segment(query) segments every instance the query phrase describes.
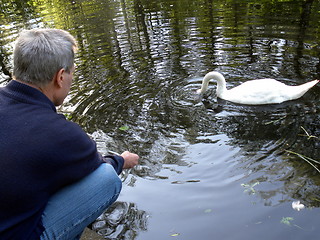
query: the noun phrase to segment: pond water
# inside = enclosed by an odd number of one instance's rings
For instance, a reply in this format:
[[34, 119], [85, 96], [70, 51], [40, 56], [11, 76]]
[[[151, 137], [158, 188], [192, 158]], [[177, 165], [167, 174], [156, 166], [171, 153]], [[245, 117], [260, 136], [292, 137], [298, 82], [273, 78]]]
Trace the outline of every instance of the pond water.
[[[315, 0], [214, 0], [199, 0], [195, 1], [179, 0], [20, 0], [0, 0], [0, 85], [4, 85], [9, 81], [12, 68], [12, 52], [15, 38], [20, 30], [41, 27], [54, 27], [69, 30], [79, 41], [79, 50], [76, 61], [77, 67], [73, 88], [66, 102], [59, 110], [84, 128], [96, 141], [100, 152], [130, 150], [142, 156], [140, 165], [122, 174], [123, 190], [117, 202], [93, 224], [92, 228], [107, 239], [153, 240], [176, 239], [187, 240], [238, 239], [317, 239], [320, 234], [320, 179], [319, 166], [309, 161], [319, 160], [320, 146], [320, 88], [319, 84], [298, 100], [276, 105], [256, 106], [245, 106], [217, 100], [215, 93], [216, 83], [210, 83], [210, 95], [200, 100], [194, 92], [201, 86], [201, 80], [208, 71], [217, 70], [226, 76], [228, 89], [250, 79], [271, 77], [290, 85], [297, 85], [320, 77], [320, 2]], [[298, 200], [305, 205], [305, 209], [297, 211], [292, 208], [292, 202]]]

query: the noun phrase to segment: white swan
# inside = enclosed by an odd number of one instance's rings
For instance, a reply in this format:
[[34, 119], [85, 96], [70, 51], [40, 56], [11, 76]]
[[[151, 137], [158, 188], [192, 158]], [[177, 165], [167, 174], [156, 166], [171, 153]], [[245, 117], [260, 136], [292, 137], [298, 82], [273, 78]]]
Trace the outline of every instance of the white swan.
[[218, 72], [213, 71], [206, 74], [202, 82], [202, 87], [196, 93], [203, 94], [208, 88], [209, 80], [213, 79], [217, 81], [217, 97], [229, 101], [236, 103], [250, 105], [274, 104], [296, 99], [300, 98], [303, 95], [312, 87], [320, 81], [316, 80], [297, 86], [289, 86], [282, 83], [276, 80], [272, 79], [260, 79], [248, 81], [227, 91], [225, 78]]

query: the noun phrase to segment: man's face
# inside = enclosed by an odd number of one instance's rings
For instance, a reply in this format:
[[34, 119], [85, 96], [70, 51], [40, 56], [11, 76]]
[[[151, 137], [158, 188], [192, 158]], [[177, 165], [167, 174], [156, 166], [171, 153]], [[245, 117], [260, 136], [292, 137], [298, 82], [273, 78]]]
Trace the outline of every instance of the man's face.
[[62, 81], [61, 82], [61, 87], [58, 92], [56, 99], [57, 100], [53, 103], [57, 106], [58, 106], [62, 104], [64, 100], [67, 96], [70, 90], [73, 79], [73, 74], [75, 70], [75, 66], [73, 66], [70, 71], [69, 73], [63, 69], [63, 71], [61, 74]]
[[75, 66], [73, 65], [74, 66], [70, 69], [70, 73], [65, 72], [67, 71], [64, 72], [64, 76], [66, 79], [65, 84], [66, 96], [64, 98], [67, 96], [70, 90], [72, 82], [73, 82], [73, 74], [75, 70]]

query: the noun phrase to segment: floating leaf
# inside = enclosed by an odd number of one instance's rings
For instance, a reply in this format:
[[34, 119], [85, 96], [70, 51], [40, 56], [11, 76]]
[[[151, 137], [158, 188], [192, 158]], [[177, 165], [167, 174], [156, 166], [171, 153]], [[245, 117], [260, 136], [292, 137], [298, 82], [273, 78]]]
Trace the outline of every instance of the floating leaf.
[[122, 126], [118, 129], [122, 131], [127, 131], [129, 128], [129, 126], [125, 125], [123, 126]]
[[203, 212], [207, 213], [211, 213], [212, 211], [212, 209], [207, 209]]
[[179, 236], [181, 234], [177, 233], [175, 233], [170, 236], [174, 237]]
[[283, 217], [281, 221], [281, 223], [285, 224], [289, 226], [291, 226], [291, 221], [292, 221], [295, 219], [291, 217]]
[[256, 182], [254, 183], [250, 185], [251, 184], [246, 184], [242, 183], [241, 186], [245, 188], [244, 192], [249, 192], [249, 194], [253, 194], [253, 196], [256, 192], [254, 188], [255, 186], [259, 184], [259, 182]]
[[72, 115], [68, 113], [66, 113], [64, 114], [66, 119], [69, 120], [73, 119], [72, 118]]

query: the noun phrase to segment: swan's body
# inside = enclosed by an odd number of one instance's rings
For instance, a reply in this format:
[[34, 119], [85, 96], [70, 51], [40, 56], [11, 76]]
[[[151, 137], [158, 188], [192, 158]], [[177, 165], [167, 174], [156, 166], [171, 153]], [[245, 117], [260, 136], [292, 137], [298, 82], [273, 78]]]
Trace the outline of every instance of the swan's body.
[[273, 104], [280, 103], [286, 101], [297, 99], [304, 95], [309, 89], [319, 82], [319, 80], [315, 80], [298, 86], [289, 86], [282, 83], [276, 80], [272, 79], [261, 79], [248, 81], [227, 91], [225, 78], [218, 72], [208, 72], [205, 76], [202, 82], [202, 86], [198, 93], [202, 94], [207, 91], [208, 85], [210, 80], [213, 79], [217, 81], [217, 97], [229, 101], [236, 103], [250, 105]]

